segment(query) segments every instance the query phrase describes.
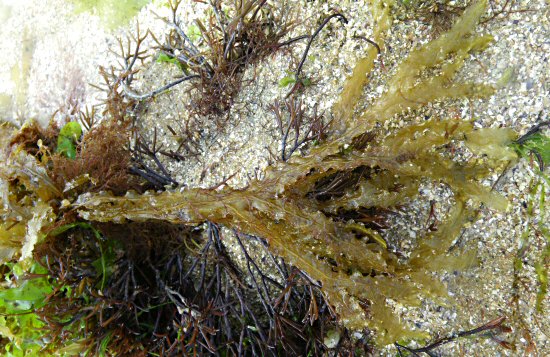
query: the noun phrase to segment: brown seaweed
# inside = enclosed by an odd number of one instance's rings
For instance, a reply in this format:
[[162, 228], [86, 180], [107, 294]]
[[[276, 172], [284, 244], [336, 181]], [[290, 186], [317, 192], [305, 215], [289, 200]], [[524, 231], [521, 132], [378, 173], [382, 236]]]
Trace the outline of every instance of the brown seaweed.
[[[344, 115], [336, 125], [344, 133], [313, 149], [305, 157], [295, 157], [270, 169], [263, 181], [253, 181], [246, 190], [221, 189], [217, 191], [194, 189], [116, 198], [108, 194], [81, 196], [76, 205], [82, 218], [87, 220], [123, 222], [158, 219], [178, 224], [199, 224], [207, 220], [249, 234], [266, 238], [271, 251], [302, 270], [323, 286], [322, 291], [336, 310], [342, 323], [352, 329], [372, 328], [378, 332], [378, 343], [388, 343], [404, 337], [416, 337], [423, 335], [402, 325], [385, 302], [388, 298], [404, 304], [418, 304], [421, 295], [437, 298], [445, 297], [445, 288], [430, 276], [430, 272], [472, 262], [471, 256], [454, 259], [445, 258], [447, 250], [466, 222], [473, 219], [467, 202], [482, 203], [491, 208], [505, 210], [508, 201], [476, 181], [502, 166], [503, 160], [515, 159], [515, 154], [505, 146], [511, 142], [513, 134], [505, 129], [489, 129], [475, 130], [472, 123], [455, 120], [430, 120], [424, 123], [405, 127], [385, 136], [377, 132], [371, 141], [357, 148], [353, 146], [354, 139], [374, 129], [374, 124], [387, 120], [407, 109], [416, 108], [426, 103], [447, 98], [486, 96], [492, 94], [498, 85], [452, 82], [470, 52], [483, 50], [491, 40], [491, 36], [477, 36], [472, 32], [484, 9], [485, 2], [481, 1], [471, 6], [448, 32], [411, 53], [398, 67], [388, 84], [388, 90], [371, 106], [351, 123]], [[415, 185], [426, 179], [445, 182], [455, 193], [455, 207], [437, 231], [424, 238], [408, 260], [402, 261], [379, 244], [357, 240], [346, 223], [331, 219], [326, 213], [342, 208], [386, 207], [404, 204], [415, 195]], [[360, 167], [368, 167], [378, 173], [361, 178], [348, 192], [320, 201], [308, 197], [318, 184], [334, 173], [349, 172]], [[487, 161], [456, 162], [445, 154], [445, 145], [462, 140], [475, 153], [490, 155]], [[355, 102], [359, 99], [356, 90], [346, 89], [341, 103]], [[426, 69], [442, 66], [434, 75], [426, 75]], [[365, 85], [364, 81], [357, 82], [352, 78], [346, 88], [354, 81], [359, 88]], [[491, 138], [480, 146], [479, 137]], [[383, 179], [384, 175], [395, 177], [393, 182]], [[444, 259], [455, 264], [442, 264]]]
[[[167, 189], [163, 192], [147, 192], [141, 195], [131, 190], [121, 197], [109, 192], [81, 194], [75, 201], [64, 206], [65, 211], [76, 210], [81, 220], [125, 225], [159, 221], [165, 224], [195, 226], [203, 224], [221, 225], [234, 230], [237, 234], [264, 238], [271, 254], [281, 257], [304, 274], [335, 312], [340, 323], [350, 330], [375, 330], [377, 344], [387, 344], [403, 338], [426, 337], [423, 333], [401, 323], [387, 302], [388, 298], [404, 305], [418, 305], [424, 297], [440, 300], [447, 299], [445, 286], [432, 275], [434, 271], [463, 268], [473, 263], [476, 254], [466, 251], [448, 253], [449, 248], [466, 223], [474, 219], [473, 209], [483, 205], [492, 209], [506, 210], [507, 200], [479, 182], [517, 157], [513, 150], [507, 148], [516, 134], [507, 129], [475, 129], [471, 122], [456, 120], [429, 120], [421, 124], [409, 125], [389, 133], [380, 132], [378, 125], [408, 110], [413, 110], [431, 102], [463, 97], [472, 98], [490, 96], [501, 84], [457, 82], [453, 79], [473, 51], [481, 51], [489, 45], [491, 37], [474, 34], [475, 27], [483, 13], [487, 2], [479, 1], [468, 8], [449, 31], [409, 54], [397, 67], [383, 94], [361, 114], [355, 116], [350, 109], [357, 105], [378, 51], [373, 48], [357, 64], [352, 76], [346, 81], [340, 100], [334, 108], [335, 118], [331, 125], [334, 131], [330, 137], [303, 157], [294, 156], [269, 168], [264, 179], [252, 181], [246, 189], [236, 190], [226, 186], [220, 189]], [[454, 205], [438, 228], [421, 239], [409, 258], [400, 257], [388, 250], [382, 235], [359, 222], [337, 219], [339, 212], [374, 208], [383, 209], [404, 205], [416, 197], [418, 184], [427, 180], [442, 182], [454, 192]], [[32, 192], [44, 206], [50, 199], [62, 197], [57, 187], [47, 182], [48, 174], [38, 187], [30, 182], [21, 159], [1, 174], [6, 182], [26, 179]], [[379, 46], [383, 46], [383, 36], [390, 23], [388, 2], [374, 0], [373, 14], [377, 24], [374, 39]], [[477, 159], [459, 161], [449, 154], [448, 145], [462, 142]], [[268, 315], [273, 313], [267, 303], [267, 294], [258, 282], [256, 288]], [[203, 351], [211, 351], [209, 340], [212, 330], [194, 330], [204, 338]], [[11, 194], [7, 199], [14, 209], [22, 206], [21, 198]], [[113, 116], [122, 116], [129, 104], [113, 108]], [[19, 223], [38, 220], [42, 226], [49, 223], [44, 217], [38, 216]], [[39, 188], [46, 185], [54, 187], [46, 195]], [[259, 273], [248, 265], [250, 276]], [[259, 333], [255, 338], [267, 340]], [[110, 92], [118, 93], [114, 86]]]

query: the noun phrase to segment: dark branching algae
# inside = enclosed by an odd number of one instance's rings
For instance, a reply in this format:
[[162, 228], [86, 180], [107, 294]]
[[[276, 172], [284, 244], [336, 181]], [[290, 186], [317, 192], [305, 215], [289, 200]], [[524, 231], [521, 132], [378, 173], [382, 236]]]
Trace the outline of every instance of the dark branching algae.
[[[179, 0], [169, 1], [172, 16], [164, 20], [171, 29], [164, 40], [140, 31], [126, 42], [120, 40], [121, 68], [101, 68], [106, 96], [103, 113], [83, 112], [79, 121], [43, 129], [31, 122], [17, 132], [6, 124], [2, 125], [4, 162], [0, 170], [2, 202], [0, 232], [0, 257], [6, 280], [1, 289], [0, 318], [3, 348], [12, 355], [181, 355], [367, 355], [376, 347], [395, 343], [399, 354], [420, 355], [459, 338], [494, 329], [505, 330], [502, 319], [437, 340], [423, 348], [411, 348], [401, 341], [429, 338], [428, 334], [401, 322], [387, 301], [415, 307], [425, 298], [452, 304], [445, 287], [432, 272], [463, 270], [476, 263], [476, 251], [468, 246], [449, 250], [467, 223], [474, 221], [480, 209], [507, 210], [508, 200], [480, 181], [511, 166], [520, 156], [535, 154], [542, 172], [548, 161], [548, 139], [537, 129], [520, 138], [508, 128], [475, 128], [472, 121], [431, 119], [385, 132], [382, 123], [409, 110], [447, 99], [488, 97], [506, 83], [510, 74], [505, 72], [497, 83], [458, 82], [454, 77], [472, 53], [485, 50], [493, 38], [474, 31], [485, 11], [486, 1], [477, 1], [465, 9], [444, 9], [456, 22], [429, 42], [412, 51], [396, 66], [383, 94], [359, 114], [354, 114], [389, 28], [392, 1], [370, 1], [375, 26], [367, 53], [357, 63], [327, 121], [322, 113], [304, 114], [301, 71], [316, 37], [331, 19], [348, 20], [338, 12], [320, 20], [313, 34], [287, 39], [296, 21], [281, 7], [257, 0], [237, 2], [212, 1], [208, 19], [195, 21], [196, 31], [185, 33], [178, 17]], [[284, 102], [270, 103], [283, 141], [277, 162], [267, 169], [265, 176], [238, 190], [223, 184], [211, 189], [182, 188], [164, 162], [183, 159], [177, 151], [164, 150], [155, 133], [146, 137], [138, 130], [139, 113], [150, 99], [183, 82], [188, 82], [193, 105], [188, 110], [223, 118], [241, 87], [244, 70], [285, 46], [307, 39], [307, 47], [290, 83], [295, 84]], [[418, 193], [419, 184], [427, 180], [445, 183], [454, 192], [452, 209], [419, 240], [409, 257], [398, 256], [389, 249], [384, 231], [391, 208], [407, 205]], [[143, 43], [146, 36], [155, 37], [158, 63], [177, 66], [182, 75], [162, 87], [139, 94], [132, 85], [146, 55]], [[473, 158], [457, 160], [447, 149], [450, 145], [464, 145]], [[540, 300], [547, 291], [547, 273], [543, 262], [538, 272], [541, 283]], [[296, 149], [309, 145], [308, 153], [301, 157]]]

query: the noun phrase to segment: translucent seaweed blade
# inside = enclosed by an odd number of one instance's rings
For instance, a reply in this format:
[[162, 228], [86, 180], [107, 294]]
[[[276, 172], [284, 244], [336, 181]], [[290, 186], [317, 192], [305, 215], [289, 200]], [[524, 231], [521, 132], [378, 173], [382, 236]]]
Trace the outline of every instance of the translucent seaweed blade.
[[[449, 32], [414, 51], [402, 62], [398, 65], [395, 76], [389, 80], [389, 89], [368, 109], [343, 134], [328, 142], [312, 149], [308, 155], [302, 158], [298, 157], [291, 159], [291, 166], [279, 165], [267, 170], [266, 179], [273, 182], [272, 190], [279, 193], [284, 192], [286, 188], [308, 174], [312, 168], [320, 167], [325, 158], [342, 152], [344, 148], [352, 144], [354, 139], [373, 128], [375, 123], [385, 121], [407, 109], [414, 109], [433, 101], [449, 98], [476, 97], [485, 97], [493, 94], [499, 85], [468, 83], [449, 83], [453, 76], [462, 66], [468, 54], [472, 51], [483, 50], [491, 40], [491, 36], [472, 36], [473, 31], [486, 6], [486, 1], [480, 1], [469, 7]], [[455, 62], [446, 65], [439, 74], [429, 75], [421, 80], [419, 84], [413, 85], [422, 70], [439, 65], [451, 54], [455, 55]], [[350, 107], [356, 104], [350, 102]]]
[[368, 81], [368, 76], [373, 70], [375, 62], [380, 50], [384, 47], [384, 37], [389, 28], [392, 19], [389, 13], [393, 1], [372, 0], [369, 5], [374, 23], [373, 40], [378, 47], [374, 47], [371, 43], [366, 55], [358, 60], [354, 68], [351, 76], [345, 81], [343, 89], [338, 101], [333, 107], [333, 111], [337, 119], [335, 121], [332, 126], [340, 131], [342, 131], [353, 125], [352, 119], [354, 108], [359, 101], [364, 88]]
[[469, 219], [470, 214], [466, 208], [463, 202], [458, 201], [449, 214], [445, 224], [439, 227], [438, 231], [423, 239], [418, 246], [412, 253], [408, 265], [414, 268], [428, 267], [433, 258], [439, 256], [444, 255], [450, 247], [452, 243], [458, 236], [464, 225]]
[[456, 22], [450, 30], [418, 49], [412, 51], [407, 57], [399, 66], [395, 75], [390, 81], [390, 86], [407, 88], [412, 86], [412, 82], [421, 71], [427, 68], [432, 68], [446, 60], [450, 55], [455, 54], [461, 51], [467, 52], [484, 48], [490, 39], [479, 41], [479, 37], [474, 36], [470, 37], [484, 12], [487, 4], [487, 0], [482, 0], [475, 3], [466, 9], [464, 13]]

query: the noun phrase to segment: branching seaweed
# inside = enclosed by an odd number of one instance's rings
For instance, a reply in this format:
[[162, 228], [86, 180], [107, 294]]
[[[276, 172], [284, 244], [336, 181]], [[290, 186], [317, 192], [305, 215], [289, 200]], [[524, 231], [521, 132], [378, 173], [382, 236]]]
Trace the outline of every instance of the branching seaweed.
[[[403, 128], [388, 136], [372, 133], [372, 139], [353, 147], [354, 139], [369, 131], [376, 121], [384, 121], [407, 108], [414, 108], [428, 102], [445, 98], [490, 95], [495, 89], [494, 85], [450, 82], [469, 52], [485, 48], [491, 37], [472, 35], [473, 28], [483, 12], [485, 2], [479, 2], [468, 9], [450, 31], [410, 54], [399, 66], [389, 82], [389, 90], [361, 115], [354, 126], [344, 123], [349, 128], [339, 137], [312, 149], [310, 154], [273, 167], [262, 182], [252, 182], [246, 191], [233, 191], [227, 188], [215, 192], [195, 189], [134, 198], [88, 197], [82, 196], [78, 204], [80, 215], [86, 219], [108, 221], [163, 219], [174, 223], [199, 224], [207, 220], [257, 236], [266, 237], [271, 250], [305, 272], [314, 280], [322, 283], [323, 292], [334, 306], [342, 323], [351, 329], [374, 328], [379, 332], [379, 343], [391, 342], [402, 336], [417, 337], [422, 333], [409, 330], [399, 324], [384, 300], [390, 298], [406, 304], [418, 304], [420, 294], [436, 298], [445, 296], [444, 288], [430, 276], [428, 272], [466, 262], [465, 258], [442, 257], [464, 223], [473, 218], [465, 202], [469, 200], [497, 209], [506, 209], [506, 199], [473, 181], [502, 166], [503, 160], [517, 157], [507, 146], [513, 139], [513, 133], [505, 129], [474, 129], [471, 123], [456, 121], [432, 121]], [[390, 205], [405, 204], [407, 199], [416, 192], [401, 189], [426, 178], [443, 181], [455, 191], [455, 205], [445, 223], [423, 240], [407, 262], [402, 262], [384, 248], [383, 240], [368, 230], [369, 241], [357, 241], [352, 231], [365, 229], [354, 223], [336, 221], [323, 214], [323, 200], [308, 200], [307, 196], [323, 179], [338, 172], [350, 172], [359, 167], [370, 167], [381, 180], [370, 180], [371, 175], [359, 179], [365, 181], [364, 189], [374, 191], [374, 195], [354, 195], [354, 187], [342, 197], [330, 197], [331, 211], [341, 207], [366, 208], [379, 205], [389, 196], [395, 197]], [[472, 152], [489, 154], [490, 160], [482, 166], [474, 162], [466, 164], [455, 163], [440, 151], [449, 143], [462, 139]], [[442, 63], [449, 56], [455, 56], [454, 62], [444, 64], [440, 72], [427, 78], [421, 77], [421, 68], [430, 68]], [[394, 183], [383, 179], [386, 174], [395, 178]], [[166, 207], [160, 216], [154, 207]], [[485, 140], [484, 146], [478, 145], [481, 138]]]
[[[182, 0], [171, 0], [169, 4], [171, 11], [170, 18], [163, 19], [171, 29], [163, 42], [154, 37], [161, 55], [169, 61], [174, 61], [185, 75], [180, 82], [188, 79], [199, 78], [191, 84], [199, 94], [193, 101], [191, 111], [202, 115], [215, 114], [219, 115], [224, 113], [231, 107], [233, 99], [240, 89], [242, 73], [248, 65], [253, 64], [271, 54], [281, 47], [280, 40], [287, 35], [294, 25], [292, 18], [287, 12], [286, 2], [276, 9], [264, 0], [250, 0], [230, 4], [220, 0], [210, 1], [212, 12], [206, 23], [196, 19], [195, 24], [200, 35], [195, 41], [189, 38], [178, 15], [178, 9]], [[176, 81], [173, 85], [180, 83]]]
[[260, 267], [263, 263], [249, 255], [247, 246], [254, 245], [261, 250], [267, 246], [264, 241], [236, 233], [237, 242], [245, 258], [244, 269], [234, 263], [230, 257], [218, 227], [210, 223], [206, 224], [206, 235], [201, 238], [200, 230], [161, 222], [134, 223], [127, 225], [97, 224], [97, 228], [87, 223], [77, 222], [53, 231], [45, 242], [37, 246], [35, 258], [44, 264], [49, 274], [58, 285], [47, 297], [47, 303], [34, 311], [48, 324], [53, 344], [66, 345], [77, 338], [78, 350], [102, 353], [143, 355], [153, 353], [168, 355], [278, 355], [283, 352], [287, 355], [305, 356], [310, 352], [321, 353], [327, 349], [322, 342], [325, 329], [334, 324], [336, 315], [315, 284], [310, 282], [300, 271], [292, 268], [266, 251], [267, 256], [278, 267], [275, 275], [268, 274]]
[[306, 47], [299, 63], [295, 72], [294, 85], [289, 93], [289, 95], [294, 92], [303, 85], [304, 81], [300, 77], [301, 72], [307, 58], [308, 53], [314, 40], [326, 25], [333, 19], [339, 19], [342, 23], [347, 24], [348, 22], [347, 18], [343, 15], [339, 13], [335, 13], [327, 17], [326, 17], [316, 30], [311, 35], [307, 37], [308, 41]]
[[[288, 122], [276, 111], [283, 139], [281, 161], [268, 169], [263, 179], [251, 181], [247, 188], [173, 189], [166, 185], [176, 184], [157, 158], [162, 150], [153, 136], [152, 145], [136, 135], [133, 171], [161, 191], [138, 195], [126, 186], [104, 180], [69, 195], [78, 176], [47, 171], [43, 158], [51, 157], [45, 147], [31, 158], [22, 150], [11, 155], [9, 165], [0, 171], [4, 195], [3, 222], [13, 222], [12, 230], [28, 228], [21, 256], [29, 259], [36, 244], [35, 257], [60, 284], [49, 297], [50, 303], [36, 311], [52, 329], [53, 342], [65, 343], [75, 336], [84, 338], [81, 348], [94, 352], [220, 355], [323, 354], [327, 349], [325, 339], [339, 323], [341, 334], [335, 348], [369, 347], [349, 337], [351, 331], [375, 331], [375, 344], [384, 345], [405, 338], [426, 338], [426, 334], [402, 324], [386, 300], [414, 306], [427, 297], [441, 302], [447, 298], [446, 288], [432, 273], [471, 266], [476, 258], [472, 251], [448, 248], [480, 207], [505, 210], [509, 201], [479, 182], [518, 158], [511, 145], [518, 135], [506, 128], [476, 129], [470, 121], [433, 119], [387, 132], [378, 129], [392, 117], [425, 104], [446, 99], [490, 96], [507, 78], [495, 84], [457, 82], [453, 79], [471, 52], [483, 50], [492, 39], [473, 32], [484, 11], [486, 0], [472, 4], [446, 33], [413, 51], [396, 67], [385, 92], [358, 116], [353, 113], [383, 42], [384, 33], [391, 23], [386, 2], [373, 0], [373, 17], [378, 24], [372, 39], [379, 47], [369, 48], [365, 57], [359, 60], [334, 109], [333, 135], [311, 148], [305, 157], [291, 154], [303, 144], [321, 136], [327, 127], [318, 117], [301, 136], [299, 124], [306, 124], [299, 100], [287, 104], [290, 115]], [[210, 113], [224, 112], [231, 103], [245, 65], [272, 52], [292, 25], [277, 25], [266, 1], [244, 1], [226, 14], [220, 1], [212, 1], [212, 14], [207, 25], [197, 22], [207, 53], [187, 37], [176, 14], [180, 1], [170, 2], [173, 17], [166, 22], [172, 29], [164, 44], [157, 41], [162, 53], [179, 62], [182, 71], [201, 77], [195, 82], [207, 102], [197, 106]], [[384, 213], [407, 203], [418, 194], [417, 185], [427, 180], [445, 183], [454, 193], [453, 206], [434, 230], [425, 234], [406, 258], [389, 251], [383, 235]], [[124, 120], [140, 99], [126, 95], [136, 70], [133, 65], [145, 55], [138, 46], [144, 37], [138, 34], [134, 51], [122, 46], [123, 71], [103, 70], [110, 98], [107, 112], [115, 123], [129, 124]], [[462, 143], [477, 160], [458, 161], [449, 153], [450, 144]], [[221, 236], [220, 225], [232, 230], [241, 262], [228, 254], [229, 246]], [[121, 158], [122, 165], [98, 180], [126, 178], [129, 163]], [[250, 252], [250, 245], [266, 247], [263, 260]], [[86, 154], [86, 135], [74, 161]], [[109, 129], [94, 125], [88, 135]], [[13, 244], [5, 249], [10, 259], [14, 255]], [[265, 260], [272, 261], [272, 269], [265, 269]], [[97, 187], [121, 192], [98, 192]], [[294, 132], [292, 148], [286, 144]], [[50, 203], [62, 199], [62, 205]], [[2, 232], [10, 230], [2, 223]]]
[[[174, 180], [159, 159], [158, 154], [162, 153], [162, 145], [157, 146], [157, 133], [155, 127], [151, 145], [143, 138], [137, 134], [132, 150], [132, 160], [134, 164], [129, 168], [129, 172], [133, 174], [141, 177], [153, 185], [155, 189], [160, 190], [169, 185], [173, 186], [177, 186], [178, 182]], [[147, 159], [153, 162], [156, 168], [157, 169], [151, 169], [146, 161]]]
[[116, 194], [123, 194], [130, 189], [140, 191], [140, 181], [130, 175], [130, 158], [127, 146], [130, 134], [126, 124], [109, 123], [105, 122], [92, 127], [83, 137], [78, 147], [74, 158], [69, 158], [59, 154], [55, 154], [51, 158], [52, 164], [49, 170], [52, 178], [59, 190], [65, 192], [66, 195], [73, 195], [85, 192], [96, 192], [108, 190]]
[[314, 107], [312, 115], [308, 116], [302, 100], [298, 100], [294, 98], [290, 98], [284, 101], [284, 106], [278, 101], [269, 107], [275, 116], [276, 121], [281, 137], [281, 149], [280, 159], [285, 162], [291, 157], [294, 152], [309, 142], [319, 143], [325, 139], [327, 134], [326, 133], [329, 123], [323, 123], [323, 116], [317, 113], [317, 106]]
[[[455, 4], [447, 1], [435, 0], [425, 1], [410, 0], [402, 2], [407, 12], [404, 16], [409, 19], [418, 19], [431, 26], [431, 30], [432, 36], [436, 36], [444, 32], [449, 30], [453, 22], [465, 11], [466, 7]], [[480, 24], [486, 24], [500, 19], [507, 18], [510, 14], [515, 13], [535, 11], [531, 9], [512, 9], [517, 2], [516, 0], [506, 0], [501, 4], [493, 0], [489, 2], [489, 13], [481, 18]]]

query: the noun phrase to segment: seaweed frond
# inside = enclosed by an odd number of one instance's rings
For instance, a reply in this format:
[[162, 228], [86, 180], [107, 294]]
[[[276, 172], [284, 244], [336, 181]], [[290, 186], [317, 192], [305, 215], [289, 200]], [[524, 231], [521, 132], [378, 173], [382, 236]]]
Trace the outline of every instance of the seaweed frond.
[[[415, 108], [425, 103], [446, 98], [485, 96], [496, 90], [494, 85], [467, 83], [454, 83], [452, 79], [471, 51], [485, 48], [491, 37], [473, 35], [474, 28], [485, 8], [484, 1], [471, 5], [448, 33], [411, 52], [398, 67], [388, 84], [388, 91], [363, 113], [353, 126], [343, 118], [346, 131], [339, 137], [311, 149], [311, 153], [304, 157], [295, 157], [272, 168], [264, 180], [252, 182], [246, 190], [236, 191], [226, 187], [217, 191], [196, 189], [137, 197], [81, 196], [77, 205], [80, 216], [88, 220], [113, 221], [160, 219], [179, 224], [198, 224], [209, 221], [252, 235], [266, 238], [270, 250], [298, 268], [322, 286], [322, 291], [339, 316], [339, 321], [352, 330], [376, 329], [378, 343], [389, 343], [405, 336], [411, 338], [426, 336], [423, 332], [411, 330], [401, 324], [386, 303], [388, 298], [406, 305], [418, 305], [422, 296], [443, 300], [446, 295], [444, 286], [430, 275], [432, 271], [469, 266], [476, 260], [471, 252], [462, 252], [461, 259], [446, 253], [465, 223], [474, 217], [466, 202], [470, 200], [476, 205], [483, 203], [490, 208], [504, 210], [508, 204], [506, 199], [477, 182], [516, 157], [510, 145], [516, 135], [508, 129], [475, 129], [472, 123], [455, 120], [430, 120], [421, 124], [408, 126], [386, 135], [371, 131], [375, 122], [382, 122], [410, 107]], [[421, 240], [409, 259], [403, 261], [387, 249], [384, 238], [365, 225], [334, 218], [342, 211], [358, 211], [403, 205], [417, 194], [416, 185], [425, 179], [445, 182], [454, 191], [454, 207], [436, 231], [430, 232]], [[445, 152], [448, 145], [462, 140], [472, 153], [488, 155], [485, 161], [457, 162]], [[441, 66], [441, 70], [431, 75], [425, 74], [425, 69]], [[480, 145], [480, 137], [486, 137], [485, 145]], [[367, 238], [358, 241], [356, 233]], [[455, 62], [446, 62], [451, 55]], [[160, 214], [156, 207], [165, 207]]]
[[99, 67], [99, 71], [104, 83], [101, 85], [92, 85], [105, 93], [106, 97], [103, 101], [104, 110], [103, 114], [115, 121], [128, 122], [130, 117], [138, 105], [140, 96], [131, 89], [131, 85], [140, 69], [136, 67], [136, 62], [140, 61], [141, 63], [149, 57], [148, 51], [143, 48], [143, 44], [149, 34], [149, 30], [142, 36], [138, 23], [135, 35], [131, 34], [124, 42], [121, 38], [117, 38], [118, 47], [118, 51], [111, 49], [111, 51], [118, 59], [118, 66], [111, 66], [107, 68], [102, 66]]
[[[200, 229], [157, 221], [119, 225], [77, 222], [51, 232], [49, 237], [36, 248], [35, 258], [42, 263], [57, 286], [47, 297], [48, 303], [36, 309], [36, 314], [42, 318], [50, 332], [50, 345], [67, 345], [77, 339], [80, 352], [143, 355], [147, 353], [174, 354], [220, 354], [243, 355], [251, 354], [276, 355], [282, 353], [293, 355], [319, 354], [327, 351], [321, 340], [327, 330], [334, 326], [336, 315], [320, 291], [317, 283], [311, 282], [307, 276], [266, 251], [266, 258], [276, 267], [275, 274], [266, 274], [263, 261], [248, 254], [250, 249], [267, 250], [266, 243], [260, 239], [235, 233], [237, 244], [244, 257], [244, 264], [237, 264], [229, 257], [227, 245], [218, 226], [207, 222], [203, 235]], [[351, 344], [349, 337], [344, 337], [341, 342]]]
[[[251, 181], [246, 189], [223, 188], [166, 190], [141, 194], [130, 192], [132, 170], [159, 190], [174, 182], [158, 158], [163, 152], [154, 135], [151, 143], [136, 136], [132, 163], [127, 145], [131, 129], [128, 117], [141, 99], [126, 95], [135, 72], [132, 65], [142, 57], [139, 34], [134, 52], [123, 48], [123, 71], [104, 70], [110, 99], [105, 125], [94, 125], [78, 145], [74, 159], [52, 155], [53, 182], [47, 165], [22, 151], [13, 154], [9, 167], [0, 169], [5, 204], [2, 229], [7, 232], [6, 221], [18, 230], [27, 228], [28, 240], [19, 243], [27, 259], [36, 245], [34, 256], [61, 285], [49, 296], [51, 303], [36, 311], [51, 326], [54, 344], [82, 336], [84, 348], [95, 353], [144, 354], [145, 350], [161, 354], [290, 354], [325, 353], [328, 347], [321, 342], [341, 335], [341, 346], [355, 346], [349, 331], [374, 331], [377, 345], [387, 344], [405, 338], [426, 338], [427, 334], [402, 324], [388, 301], [417, 307], [425, 297], [442, 302], [448, 300], [446, 288], [433, 273], [451, 269], [464, 269], [476, 263], [475, 252], [449, 248], [480, 207], [505, 211], [509, 201], [480, 182], [518, 158], [511, 146], [517, 134], [506, 128], [476, 129], [471, 122], [456, 120], [431, 120], [383, 133], [378, 124], [430, 102], [452, 98], [488, 96], [498, 88], [498, 84], [458, 83], [453, 80], [471, 52], [484, 50], [492, 38], [473, 33], [487, 2], [481, 1], [469, 7], [448, 32], [412, 52], [396, 67], [384, 93], [358, 117], [346, 114], [335, 116], [336, 134], [311, 148], [307, 156], [292, 155], [301, 145], [321, 136], [326, 127], [318, 117], [307, 124], [300, 100], [288, 101], [289, 119], [284, 120], [280, 109], [275, 109], [283, 139], [281, 161], [268, 170], [264, 179]], [[199, 109], [211, 114], [226, 111], [246, 65], [270, 52], [289, 27], [275, 28], [268, 2], [253, 0], [234, 4], [227, 15], [219, 1], [212, 2], [213, 10], [207, 25], [197, 21], [206, 53], [187, 37], [176, 14], [180, 1], [170, 2], [173, 17], [166, 22], [172, 29], [165, 45], [158, 43], [165, 55], [178, 61], [181, 70], [201, 76], [196, 88], [207, 92]], [[408, 256], [399, 256], [387, 248], [383, 215], [417, 197], [419, 184], [425, 181], [444, 183], [453, 192], [452, 207], [434, 229], [421, 236]], [[355, 107], [378, 48], [371, 48], [354, 73], [364, 78], [349, 78], [335, 113]], [[373, 1], [376, 21], [381, 23], [374, 38], [379, 48], [390, 19], [386, 2]], [[473, 160], [457, 159], [449, 148], [461, 144]], [[268, 249], [259, 258], [249, 252], [253, 246]], [[68, 212], [79, 214], [71, 223], [62, 225]], [[73, 203], [63, 201], [60, 208], [52, 201], [79, 196]], [[220, 225], [234, 232], [222, 239]], [[238, 259], [229, 255], [228, 249], [237, 250]], [[270, 270], [265, 269], [266, 260], [273, 263]], [[292, 135], [295, 143], [287, 146]]]
[[[176, 187], [179, 183], [174, 180], [159, 159], [159, 155], [162, 151], [162, 145], [157, 146], [157, 132], [155, 127], [151, 145], [144, 138], [138, 135], [134, 140], [134, 144], [131, 149], [133, 165], [129, 168], [129, 172], [142, 178], [147, 181], [157, 189], [163, 189], [169, 185]], [[151, 161], [156, 169], [151, 168], [147, 161]]]

